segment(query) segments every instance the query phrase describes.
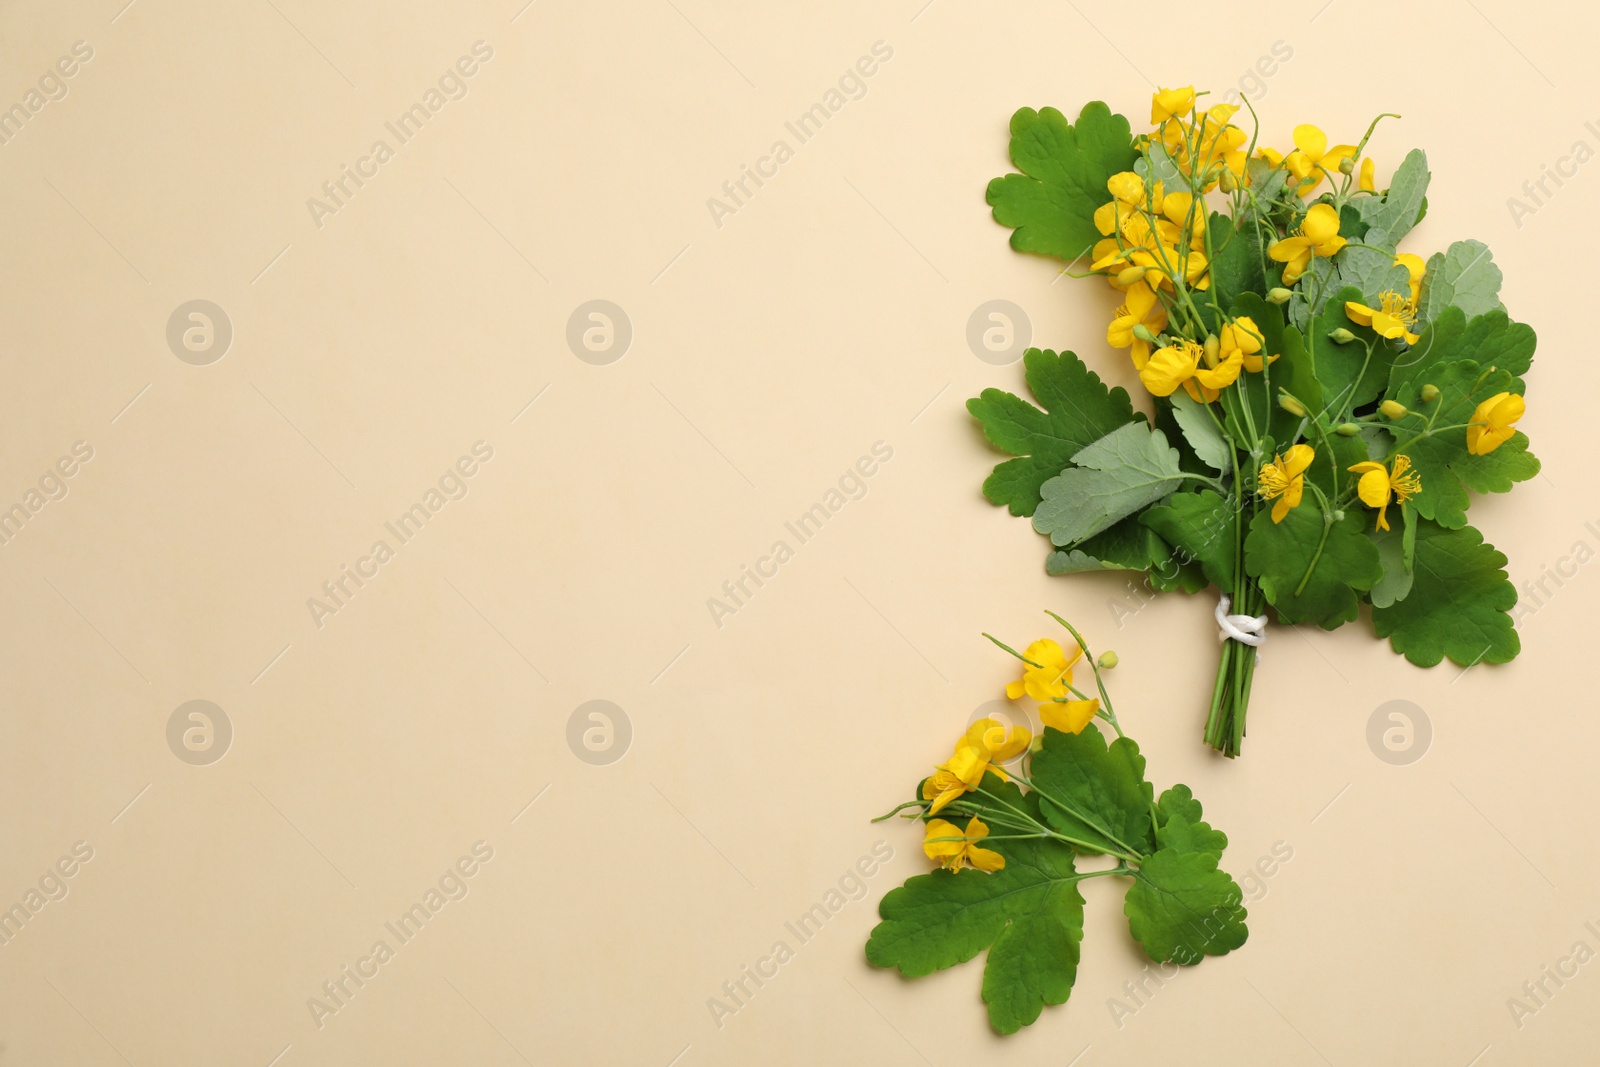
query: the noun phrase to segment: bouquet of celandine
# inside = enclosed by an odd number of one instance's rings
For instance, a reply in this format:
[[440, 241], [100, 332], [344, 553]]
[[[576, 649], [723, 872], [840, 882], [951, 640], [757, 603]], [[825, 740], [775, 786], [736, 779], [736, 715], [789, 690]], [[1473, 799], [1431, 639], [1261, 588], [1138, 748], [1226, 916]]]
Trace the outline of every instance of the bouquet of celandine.
[[1298, 125], [1288, 154], [1264, 147], [1233, 122], [1235, 106], [1202, 107], [1192, 87], [1155, 93], [1149, 134], [1132, 135], [1128, 120], [1094, 101], [1070, 125], [1059, 111], [1022, 109], [1011, 120], [1010, 158], [1020, 171], [991, 181], [986, 199], [1017, 250], [1054, 255], [1107, 281], [1119, 299], [1105, 337], [1129, 354], [1154, 402], [1154, 420], [1137, 411], [1123, 389], [1110, 389], [1071, 352], [1027, 351], [1026, 382], [1043, 410], [995, 388], [967, 403], [992, 444], [1016, 457], [996, 466], [983, 491], [1050, 539], [1049, 574], [1102, 570], [1145, 571], [1153, 589], [1221, 590], [1215, 614], [1224, 639], [1204, 737], [1227, 755], [1238, 754], [1268, 604], [1282, 622], [1337, 628], [1369, 603], [1375, 632], [1417, 665], [1500, 663], [1519, 653], [1504, 557], [1466, 522], [1471, 492], [1503, 492], [1540, 470], [1518, 422], [1535, 331], [1509, 319], [1498, 297], [1501, 273], [1479, 241], [1459, 241], [1425, 260], [1396, 246], [1426, 213], [1429, 173], [1423, 152], [1410, 151], [1380, 192], [1365, 146], [1377, 119], [1357, 145], [1331, 145], [1317, 126]]

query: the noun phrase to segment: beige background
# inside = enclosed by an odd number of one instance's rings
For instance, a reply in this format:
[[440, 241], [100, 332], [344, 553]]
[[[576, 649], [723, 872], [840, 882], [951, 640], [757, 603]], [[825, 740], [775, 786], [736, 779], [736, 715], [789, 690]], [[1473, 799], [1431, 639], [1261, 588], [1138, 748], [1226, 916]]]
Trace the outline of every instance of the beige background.
[[[794, 8], [681, 0], [322, 4], [301, 0], [78, 0], [0, 10], [0, 106], [10, 107], [81, 40], [94, 55], [1, 151], [0, 505], [10, 507], [80, 440], [94, 455], [0, 552], [5, 760], [0, 906], [20, 902], [78, 841], [94, 855], [0, 952], [0, 1064], [952, 1064], [990, 1055], [1018, 1063], [1514, 1064], [1592, 1059], [1600, 969], [1587, 965], [1519, 1028], [1506, 1003], [1600, 921], [1591, 640], [1600, 579], [1570, 561], [1600, 548], [1589, 411], [1597, 382], [1586, 284], [1600, 176], [1584, 169], [1519, 228], [1505, 201], [1595, 132], [1594, 16], [1507, 3], [1224, 5], [1173, 23], [1149, 6], [831, 2]], [[1121, 578], [1046, 579], [1041, 540], [977, 494], [993, 460], [961, 407], [984, 386], [1020, 387], [1020, 366], [986, 365], [966, 345], [967, 318], [985, 300], [1024, 306], [1037, 344], [1074, 348], [1118, 383], [1134, 376], [1101, 339], [1110, 294], [1009, 251], [981, 196], [1004, 160], [1011, 111], [1101, 98], [1140, 118], [1154, 79], [1231, 89], [1279, 42], [1293, 54], [1254, 90], [1271, 142], [1306, 120], [1351, 139], [1377, 111], [1403, 112], [1371, 142], [1383, 174], [1417, 145], [1435, 167], [1429, 214], [1407, 245], [1426, 254], [1464, 236], [1493, 246], [1511, 313], [1541, 331], [1526, 421], [1546, 474], [1472, 512], [1519, 584], [1564, 565], [1572, 577], [1521, 624], [1525, 655], [1505, 668], [1413, 669], [1356, 625], [1334, 634], [1275, 630], [1259, 675], [1244, 760], [1223, 763], [1198, 742], [1216, 648], [1207, 599], [1168, 595], [1118, 624]], [[883, 891], [926, 866], [913, 827], [866, 821], [899, 801], [1011, 672], [980, 629], [1023, 642], [1045, 633], [1048, 605], [1121, 654], [1113, 691], [1158, 783], [1189, 782], [1233, 841], [1224, 864], [1239, 877], [1277, 845], [1294, 858], [1253, 883], [1248, 946], [1181, 975], [1120, 1021], [1110, 1003], [1142, 971], [1112, 884], [1092, 882], [1079, 984], [1070, 1003], [1005, 1041], [986, 1028], [978, 962], [912, 983], [865, 966], [861, 948]], [[714, 624], [705, 602], [756, 560], [878, 440], [893, 459], [735, 615]], [[479, 40], [493, 59], [319, 229], [306, 205]], [[308, 605], [478, 442], [494, 449], [467, 487], [319, 628]], [[452, 901], [319, 1028], [306, 1002], [341, 975], [477, 841], [494, 851]], [[201, 767], [176, 759], [164, 732], [175, 707], [197, 698], [220, 705], [235, 731], [224, 759]], [[190, 366], [167, 347], [167, 318], [193, 298], [224, 308], [235, 337], [220, 362]], [[1367, 747], [1368, 717], [1387, 700], [1413, 701], [1434, 726], [1425, 759], [1391, 767]], [[592, 298], [623, 307], [634, 335], [620, 362], [586, 364], [566, 344], [568, 316]], [[592, 698], [621, 706], [633, 732], [623, 759], [595, 767], [568, 749], [568, 719]], [[880, 40], [894, 54], [809, 144], [784, 130]], [[808, 944], [786, 930], [880, 840], [894, 857]], [[783, 138], [795, 156], [719, 227], [705, 202]], [[707, 1002], [781, 939], [795, 956], [720, 1028]]]

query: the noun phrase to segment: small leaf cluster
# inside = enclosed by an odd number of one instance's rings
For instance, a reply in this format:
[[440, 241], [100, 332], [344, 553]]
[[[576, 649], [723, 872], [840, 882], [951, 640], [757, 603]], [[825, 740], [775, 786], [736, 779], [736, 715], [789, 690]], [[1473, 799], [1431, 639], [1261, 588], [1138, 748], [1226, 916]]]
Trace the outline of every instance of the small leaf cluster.
[[[1124, 910], [1131, 936], [1153, 960], [1188, 966], [1242, 946], [1248, 935], [1241, 888], [1219, 865], [1228, 837], [1205, 821], [1201, 804], [1186, 785], [1174, 785], [1157, 796], [1145, 776], [1145, 759], [1133, 739], [1120, 735], [1109, 743], [1094, 723], [1076, 735], [1046, 727], [1041, 744], [1011, 781], [988, 771], [978, 789], [949, 804], [940, 817], [964, 821], [975, 816], [998, 832], [984, 843], [1005, 857], [1005, 866], [992, 874], [969, 868], [918, 874], [882, 898], [879, 922], [865, 947], [869, 962], [913, 978], [960, 964], [986, 952], [981, 991], [993, 1029], [1007, 1035], [1037, 1020], [1045, 1006], [1066, 1003], [1074, 985], [1083, 937], [1085, 899], [1078, 887], [1086, 879], [1111, 876], [1127, 880]], [[1115, 865], [1080, 871], [1080, 859], [1110, 856]]]

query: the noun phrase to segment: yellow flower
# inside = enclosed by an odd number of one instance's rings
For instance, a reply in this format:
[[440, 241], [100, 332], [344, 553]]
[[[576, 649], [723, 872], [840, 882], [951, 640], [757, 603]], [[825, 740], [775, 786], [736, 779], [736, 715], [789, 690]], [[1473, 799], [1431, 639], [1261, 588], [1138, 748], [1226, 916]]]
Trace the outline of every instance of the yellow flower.
[[[1108, 191], [1112, 193], [1113, 199], [1095, 210], [1093, 220], [1101, 235], [1110, 237], [1124, 228], [1129, 219], [1137, 217], [1140, 210], [1146, 206], [1146, 188], [1143, 180], [1137, 173], [1129, 171], [1113, 175], [1107, 182]], [[1158, 211], [1162, 197], [1160, 182], [1153, 188], [1154, 198]]]
[[1380, 307], [1375, 309], [1355, 301], [1347, 301], [1345, 305], [1346, 316], [1352, 321], [1363, 326], [1369, 326], [1382, 337], [1389, 339], [1404, 337], [1408, 344], [1416, 344], [1420, 336], [1410, 331], [1416, 320], [1416, 306], [1411, 300], [1393, 291], [1386, 291], [1380, 294]]
[[1513, 425], [1525, 413], [1525, 402], [1522, 396], [1502, 391], [1479, 404], [1475, 410], [1466, 431], [1468, 452], [1477, 455], [1486, 455], [1510, 439], [1516, 432]]
[[[1161, 123], [1156, 137], [1186, 177], [1193, 177], [1199, 172], [1207, 171], [1219, 161], [1238, 178], [1245, 175], [1247, 133], [1228, 122], [1238, 109], [1235, 105], [1218, 104], [1197, 115], [1193, 120]], [[1216, 186], [1219, 176], [1212, 176], [1204, 183], [1204, 190], [1208, 191]]]
[[1283, 278], [1284, 285], [1293, 285], [1308, 268], [1313, 256], [1331, 257], [1344, 247], [1347, 240], [1339, 235], [1340, 221], [1338, 213], [1329, 204], [1316, 204], [1309, 209], [1299, 230], [1294, 234], [1272, 244], [1267, 252], [1274, 261], [1286, 263]]
[[1234, 322], [1225, 324], [1220, 332], [1220, 351], [1225, 363], [1233, 350], [1241, 352], [1243, 369], [1255, 373], [1261, 372], [1265, 364], [1269, 364], [1280, 357], [1276, 354], [1270, 355], [1264, 363], [1260, 355], [1262, 344], [1262, 332], [1249, 316], [1240, 316]]
[[1129, 287], [1126, 302], [1118, 308], [1107, 330], [1107, 342], [1114, 347], [1131, 349], [1136, 367], [1142, 367], [1148, 358], [1149, 344], [1134, 335], [1134, 328], [1142, 324], [1152, 335], [1160, 333], [1167, 325], [1167, 310], [1150, 286], [1141, 281]]
[[1274, 523], [1280, 523], [1292, 508], [1300, 503], [1304, 489], [1304, 472], [1310, 467], [1315, 455], [1313, 447], [1302, 444], [1293, 445], [1285, 454], [1275, 456], [1273, 461], [1262, 465], [1258, 476], [1259, 495], [1265, 499], [1277, 499], [1270, 516]]
[[984, 718], [974, 723], [957, 743], [952, 758], [924, 782], [921, 798], [933, 801], [929, 813], [936, 813], [956, 798], [977, 788], [981, 783], [986, 772], [992, 771], [1004, 780], [1008, 777], [999, 765], [1026, 750], [1032, 735], [1025, 727], [1013, 727], [1009, 731], [994, 719]]
[[1367, 461], [1353, 465], [1347, 469], [1360, 475], [1357, 487], [1358, 496], [1366, 505], [1379, 510], [1376, 528], [1385, 531], [1390, 529], [1386, 519], [1386, 511], [1392, 495], [1394, 502], [1402, 504], [1421, 490], [1418, 474], [1409, 471], [1410, 461], [1406, 455], [1396, 455], [1387, 470], [1381, 462]]
[[1084, 700], [1069, 699], [1063, 702], [1042, 703], [1039, 707], [1040, 718], [1045, 726], [1077, 735], [1095, 718], [1100, 706], [1098, 697]]
[[1365, 157], [1361, 162], [1359, 174], [1359, 189], [1368, 192], [1375, 192], [1375, 163], [1371, 157]]
[[973, 868], [990, 873], [1004, 869], [1005, 858], [995, 851], [979, 847], [977, 843], [989, 834], [989, 828], [975, 816], [969, 820], [965, 832], [944, 819], [933, 819], [926, 824], [924, 850], [927, 857], [938, 861], [942, 867], [952, 871], [959, 870], [964, 861], [969, 862]]
[[1015, 700], [1026, 694], [1040, 703], [1048, 703], [1059, 697], [1069, 696], [1072, 679], [1072, 667], [1083, 653], [1075, 643], [1068, 653], [1053, 639], [1041, 639], [1029, 644], [1023, 656], [1032, 663], [1024, 665], [1023, 678], [1008, 684], [1005, 691], [1008, 698]]
[[1298, 181], [1297, 192], [1303, 197], [1339, 168], [1340, 160], [1355, 155], [1356, 147], [1342, 144], [1329, 149], [1326, 135], [1316, 125], [1304, 124], [1294, 128], [1293, 134], [1296, 150], [1283, 159], [1284, 165]]
[[1193, 85], [1187, 87], [1172, 89], [1159, 89], [1152, 97], [1151, 124], [1157, 127], [1170, 119], [1181, 118], [1194, 108], [1195, 94]]
[[1354, 301], [1346, 301], [1346, 315], [1356, 323], [1373, 328], [1380, 336], [1391, 339], [1403, 336], [1409, 344], [1416, 344], [1420, 336], [1411, 332], [1417, 316], [1421, 285], [1427, 264], [1418, 256], [1410, 253], [1402, 253], [1395, 256], [1394, 265], [1405, 267], [1408, 273], [1409, 297], [1389, 290], [1380, 294], [1380, 307], [1375, 309]]
[[1194, 341], [1183, 340], [1157, 350], [1140, 371], [1140, 379], [1154, 396], [1169, 396], [1181, 386], [1198, 402], [1208, 403], [1216, 399], [1221, 389], [1234, 383], [1243, 367], [1243, 353], [1236, 347], [1214, 366], [1207, 365], [1204, 347]]

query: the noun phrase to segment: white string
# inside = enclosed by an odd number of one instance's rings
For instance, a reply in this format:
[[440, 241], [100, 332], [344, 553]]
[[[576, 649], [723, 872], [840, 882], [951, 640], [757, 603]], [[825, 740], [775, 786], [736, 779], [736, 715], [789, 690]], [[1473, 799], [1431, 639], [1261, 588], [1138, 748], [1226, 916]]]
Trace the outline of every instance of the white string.
[[[1215, 620], [1220, 628], [1219, 641], [1232, 639], [1257, 648], [1265, 644], [1267, 636], [1265, 631], [1268, 620], [1266, 615], [1254, 617], [1240, 614], [1228, 614], [1232, 598], [1223, 593], [1214, 611]], [[1258, 650], [1257, 661], [1260, 655]]]

